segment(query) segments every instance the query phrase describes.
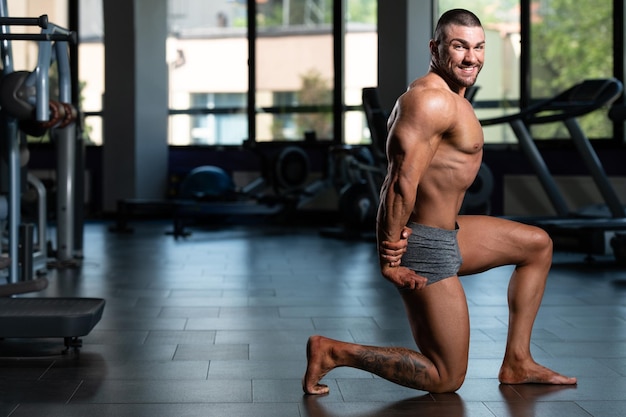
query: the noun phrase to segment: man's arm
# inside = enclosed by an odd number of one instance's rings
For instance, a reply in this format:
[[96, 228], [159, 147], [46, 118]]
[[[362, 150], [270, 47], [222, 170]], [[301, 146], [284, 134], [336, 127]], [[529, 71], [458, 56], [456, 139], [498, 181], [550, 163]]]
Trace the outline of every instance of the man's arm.
[[432, 90], [410, 91], [398, 100], [391, 117], [391, 124], [387, 141], [388, 171], [381, 190], [381, 198], [377, 219], [377, 237], [379, 244], [379, 259], [383, 276], [398, 287], [421, 288], [426, 285], [426, 278], [419, 276], [408, 269], [388, 261], [391, 251], [406, 248], [406, 243], [401, 234], [415, 208], [417, 192], [421, 178], [427, 170], [442, 138], [450, 123], [446, 92]]

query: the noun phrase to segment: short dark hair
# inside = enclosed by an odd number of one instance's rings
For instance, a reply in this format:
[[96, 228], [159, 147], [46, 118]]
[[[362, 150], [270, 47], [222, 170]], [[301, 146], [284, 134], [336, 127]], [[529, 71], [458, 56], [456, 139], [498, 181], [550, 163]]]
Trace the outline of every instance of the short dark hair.
[[451, 25], [456, 25], [470, 27], [482, 27], [481, 21], [475, 14], [468, 10], [459, 8], [449, 10], [442, 14], [437, 23], [434, 33], [434, 40], [440, 42], [446, 28]]

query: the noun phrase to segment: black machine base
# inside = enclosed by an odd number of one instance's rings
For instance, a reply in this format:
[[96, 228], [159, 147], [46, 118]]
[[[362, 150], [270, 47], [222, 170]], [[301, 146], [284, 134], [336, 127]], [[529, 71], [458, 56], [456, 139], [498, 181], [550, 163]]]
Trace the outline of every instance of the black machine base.
[[97, 298], [0, 298], [0, 338], [63, 338], [65, 343], [66, 351], [72, 348], [76, 351], [81, 347], [82, 343], [79, 337], [87, 335], [101, 319], [106, 300]]

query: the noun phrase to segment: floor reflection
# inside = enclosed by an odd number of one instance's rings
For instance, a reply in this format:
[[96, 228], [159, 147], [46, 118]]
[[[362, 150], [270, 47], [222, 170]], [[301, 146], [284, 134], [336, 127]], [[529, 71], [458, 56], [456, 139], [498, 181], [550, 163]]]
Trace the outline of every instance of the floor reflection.
[[327, 401], [327, 396], [314, 396], [304, 395], [303, 402], [304, 416], [311, 417], [410, 417], [469, 417], [494, 413], [499, 416], [518, 417], [542, 417], [541, 410], [537, 410], [537, 403], [561, 392], [576, 389], [576, 386], [529, 384], [530, 385], [500, 385], [499, 389], [502, 401], [476, 402], [464, 401], [460, 395], [454, 393], [446, 394], [426, 394], [387, 404], [334, 402]]
[[547, 397], [553, 396], [564, 391], [575, 390], [578, 386], [563, 385], [527, 384], [521, 385], [500, 385], [499, 389], [505, 404], [509, 416], [514, 417], [541, 417], [537, 410], [537, 402], [547, 400]]
[[365, 417], [407, 417], [411, 416], [430, 417], [443, 417], [447, 416], [462, 417], [467, 417], [464, 402], [458, 394], [439, 394], [437, 401], [429, 394], [375, 407], [372, 403], [324, 403], [324, 396], [313, 396], [305, 395], [303, 399], [304, 417], [348, 417], [352, 416]]

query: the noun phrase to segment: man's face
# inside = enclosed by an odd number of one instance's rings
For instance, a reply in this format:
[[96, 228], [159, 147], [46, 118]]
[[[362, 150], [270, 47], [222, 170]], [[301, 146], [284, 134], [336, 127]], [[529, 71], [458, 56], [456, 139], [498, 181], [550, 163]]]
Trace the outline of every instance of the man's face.
[[484, 30], [480, 27], [470, 27], [454, 25], [449, 25], [445, 34], [445, 40], [437, 45], [437, 54], [436, 61], [439, 68], [448, 79], [461, 87], [468, 87], [474, 84], [481, 69], [484, 61], [485, 41]]

